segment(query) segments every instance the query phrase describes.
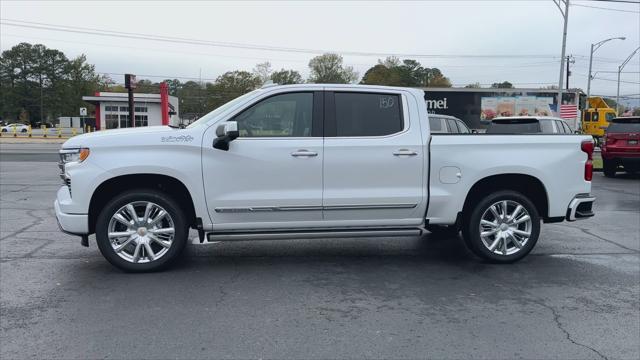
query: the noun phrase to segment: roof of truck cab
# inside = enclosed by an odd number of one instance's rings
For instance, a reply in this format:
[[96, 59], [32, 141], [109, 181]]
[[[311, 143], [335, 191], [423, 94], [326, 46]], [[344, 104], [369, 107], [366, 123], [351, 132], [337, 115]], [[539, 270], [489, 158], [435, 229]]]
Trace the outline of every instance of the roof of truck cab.
[[297, 88], [320, 89], [328, 88], [339, 89], [357, 89], [368, 90], [366, 89], [375, 90], [385, 90], [398, 91], [398, 90], [411, 92], [418, 95], [422, 98], [424, 95], [424, 91], [421, 89], [406, 87], [383, 86], [379, 85], [348, 84], [299, 84], [277, 85], [273, 85], [270, 84], [260, 89], [269, 90], [287, 88]]

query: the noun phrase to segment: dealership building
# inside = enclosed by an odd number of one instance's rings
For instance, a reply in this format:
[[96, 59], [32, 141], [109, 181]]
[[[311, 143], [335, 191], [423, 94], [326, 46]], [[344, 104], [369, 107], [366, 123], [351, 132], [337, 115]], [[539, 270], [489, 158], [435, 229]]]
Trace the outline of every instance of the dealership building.
[[128, 93], [104, 92], [97, 92], [92, 96], [83, 96], [83, 100], [96, 106], [95, 107], [96, 130], [121, 128], [148, 126], [167, 125], [172, 123], [177, 124], [179, 120], [179, 102], [177, 97], [168, 95], [167, 89], [161, 86], [161, 94], [154, 94], [134, 93], [134, 124], [130, 121], [129, 114]]

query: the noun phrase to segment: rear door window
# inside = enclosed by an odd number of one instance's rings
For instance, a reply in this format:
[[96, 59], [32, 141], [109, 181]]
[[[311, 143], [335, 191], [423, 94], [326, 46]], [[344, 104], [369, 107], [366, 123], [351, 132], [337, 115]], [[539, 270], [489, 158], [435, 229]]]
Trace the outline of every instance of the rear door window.
[[448, 131], [447, 130], [444, 123], [442, 118], [433, 116], [429, 116], [430, 130], [433, 133], [445, 133]]
[[470, 133], [470, 131], [468, 127], [461, 121], [457, 121], [457, 125], [459, 130], [460, 130], [460, 133]]
[[559, 120], [555, 120], [555, 124], [557, 129], [557, 133], [564, 134], [566, 132], [563, 126], [562, 125], [563, 122]]
[[540, 120], [540, 126], [543, 134], [544, 133], [550, 134], [558, 132], [554, 127], [554, 121], [550, 120]]
[[451, 119], [448, 119], [446, 120], [449, 127], [451, 133], [458, 133], [460, 132], [458, 128], [455, 120]]
[[401, 132], [404, 127], [402, 112], [401, 96], [394, 94], [364, 93], [347, 92], [334, 92], [335, 104], [335, 130], [336, 136], [351, 137], [374, 136], [383, 136]]

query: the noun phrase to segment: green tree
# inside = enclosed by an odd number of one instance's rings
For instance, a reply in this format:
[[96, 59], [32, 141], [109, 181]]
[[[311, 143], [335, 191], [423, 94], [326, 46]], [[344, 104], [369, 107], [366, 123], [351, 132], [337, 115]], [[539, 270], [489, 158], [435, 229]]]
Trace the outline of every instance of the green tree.
[[271, 63], [267, 61], [267, 62], [260, 63], [256, 64], [256, 65], [253, 70], [253, 74], [259, 78], [261, 82], [261, 84], [263, 84], [270, 80], [272, 71], [271, 67]]
[[176, 95], [179, 99], [180, 103], [180, 115], [186, 118], [197, 118], [209, 112], [206, 105], [207, 101], [207, 95], [204, 86], [197, 82], [193, 81], [187, 81], [181, 86]]
[[507, 81], [503, 81], [505, 82], [497, 83], [493, 83], [491, 86], [491, 88], [514, 88], [513, 84]]
[[173, 96], [177, 96], [182, 86], [182, 84], [180, 80], [176, 79], [167, 79], [163, 81], [166, 82], [168, 86], [169, 94], [169, 95]]
[[274, 83], [282, 85], [291, 84], [298, 84], [303, 83], [302, 77], [298, 71], [281, 69], [272, 73], [270, 78]]
[[136, 93], [140, 93], [159, 94], [160, 92], [160, 84], [147, 79], [139, 79], [141, 80], [137, 80], [137, 84], [135, 89], [134, 92]]
[[60, 51], [38, 44], [21, 43], [0, 54], [0, 116], [10, 121], [20, 119], [33, 124], [37, 122], [49, 121], [53, 122], [56, 117], [64, 115], [77, 115], [79, 107], [87, 105], [80, 99], [84, 95], [88, 95], [103, 88], [109, 81], [108, 77], [102, 77], [96, 74], [94, 66], [87, 63], [86, 57], [82, 55], [74, 59], [70, 60]]
[[449, 79], [444, 76], [438, 68], [424, 68], [418, 61], [410, 59], [406, 59], [402, 61], [395, 57], [388, 57], [383, 61], [379, 60], [378, 64], [367, 70], [361, 82], [363, 84], [370, 84], [394, 86], [419, 87], [451, 87]]
[[357, 80], [358, 75], [351, 66], [344, 66], [342, 56], [332, 53], [328, 53], [312, 58], [309, 63], [309, 67], [311, 71], [309, 82], [314, 83], [331, 83], [344, 84], [351, 83]]
[[432, 68], [427, 70], [427, 87], [451, 87], [452, 85], [448, 77], [445, 77], [442, 73], [438, 68]]
[[479, 82], [477, 82], [475, 83], [469, 84], [464, 87], [466, 88], [481, 88], [481, 86]]
[[400, 73], [394, 68], [390, 68], [381, 63], [379, 63], [366, 71], [361, 81], [362, 84], [376, 85], [399, 86], [404, 86]]
[[259, 77], [247, 71], [229, 71], [219, 76], [213, 84], [208, 83], [206, 87], [206, 92], [208, 97], [207, 102], [207, 108], [214, 109], [227, 102], [237, 97], [255, 89], [262, 84]]
[[82, 96], [88, 95], [92, 95], [97, 91], [99, 91], [106, 87], [108, 83], [112, 81], [109, 77], [96, 74], [94, 65], [87, 63], [85, 55], [80, 55], [67, 63], [65, 70], [65, 88], [64, 95], [65, 101], [61, 102], [60, 115], [78, 115], [79, 107], [88, 107], [89, 112], [93, 111], [93, 105], [87, 104], [82, 100]]

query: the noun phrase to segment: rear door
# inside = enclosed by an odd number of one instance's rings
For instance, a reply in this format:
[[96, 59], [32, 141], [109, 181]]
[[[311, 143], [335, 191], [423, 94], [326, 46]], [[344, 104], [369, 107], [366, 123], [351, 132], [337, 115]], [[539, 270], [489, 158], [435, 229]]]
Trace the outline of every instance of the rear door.
[[420, 126], [417, 113], [410, 113], [407, 103], [409, 97], [400, 91], [358, 92], [338, 88], [325, 94], [325, 119], [323, 205], [325, 221], [344, 226], [376, 226], [421, 224], [424, 216], [418, 209], [425, 209], [422, 205], [424, 197], [423, 170], [425, 159]]

